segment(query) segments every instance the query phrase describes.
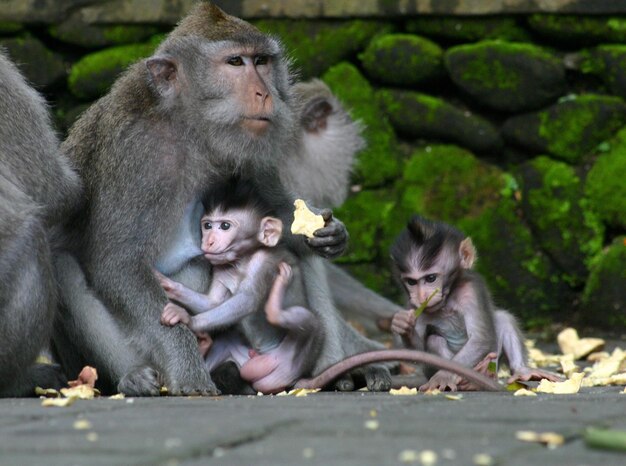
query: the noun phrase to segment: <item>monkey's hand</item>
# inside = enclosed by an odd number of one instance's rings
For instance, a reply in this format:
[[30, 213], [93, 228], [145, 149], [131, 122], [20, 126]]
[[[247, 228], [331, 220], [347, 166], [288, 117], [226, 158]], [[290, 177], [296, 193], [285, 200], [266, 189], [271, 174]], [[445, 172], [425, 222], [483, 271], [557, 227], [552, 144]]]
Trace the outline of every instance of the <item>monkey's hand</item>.
[[207, 358], [206, 357], [213, 343], [213, 340], [208, 332], [200, 332], [196, 334], [198, 342], [199, 349], [201, 354], [203, 358]]
[[395, 313], [392, 318], [391, 324], [391, 328], [392, 332], [402, 337], [405, 342], [409, 342], [414, 333], [415, 329], [416, 318], [413, 310], [408, 310]]
[[287, 263], [283, 261], [284, 262], [280, 262], [278, 266], [279, 270], [278, 277], [277, 275], [276, 280], [281, 280], [283, 281], [285, 285], [289, 283], [291, 279], [292, 275], [292, 270], [291, 266]]
[[515, 370], [512, 376], [507, 379], [507, 384], [511, 384], [517, 381], [539, 381], [543, 379], [546, 379], [550, 381], [557, 382], [563, 381], [563, 378], [557, 374], [551, 372], [536, 368], [522, 367]]
[[314, 232], [314, 237], [306, 239], [307, 244], [318, 254], [323, 257], [331, 259], [339, 256], [346, 250], [349, 235], [345, 226], [341, 221], [333, 217], [331, 209], [322, 209], [319, 213], [323, 218], [325, 222], [325, 226], [319, 229]]
[[436, 389], [443, 391], [449, 390], [450, 391], [457, 391], [457, 388], [460, 381], [461, 377], [449, 372], [442, 370], [440, 370], [432, 376], [428, 382], [419, 387], [419, 390], [423, 392]]
[[173, 326], [178, 323], [182, 323], [188, 325], [190, 324], [191, 318], [188, 312], [183, 308], [171, 302], [167, 303], [162, 312], [160, 322], [164, 325], [169, 326]]
[[181, 297], [182, 285], [179, 283], [167, 277], [156, 270], [153, 270], [155, 276], [158, 280], [162, 288], [167, 295], [168, 299], [177, 300]]

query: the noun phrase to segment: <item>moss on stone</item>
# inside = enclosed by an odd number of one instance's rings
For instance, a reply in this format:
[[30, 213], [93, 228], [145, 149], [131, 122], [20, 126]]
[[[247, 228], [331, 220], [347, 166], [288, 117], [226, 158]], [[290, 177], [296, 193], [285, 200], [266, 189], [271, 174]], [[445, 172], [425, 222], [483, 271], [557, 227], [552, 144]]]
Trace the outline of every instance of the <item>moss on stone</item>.
[[23, 25], [20, 23], [13, 22], [7, 21], [0, 21], [0, 35], [5, 35], [14, 34], [21, 31], [23, 29]]
[[590, 261], [602, 248], [604, 228], [599, 218], [590, 208], [589, 201], [583, 194], [583, 184], [572, 167], [564, 163], [542, 156], [523, 164], [518, 171], [522, 190], [522, 206], [525, 218], [531, 226], [535, 237], [543, 250], [556, 262], [561, 272], [561, 279], [574, 287], [582, 285], [587, 275]]
[[591, 15], [533, 14], [528, 19], [528, 23], [531, 29], [540, 34], [551, 39], [571, 45], [588, 44], [594, 44], [604, 42], [626, 42], [626, 17], [621, 16]]
[[385, 89], [378, 92], [377, 96], [395, 129], [403, 136], [410, 139], [432, 139], [455, 143], [479, 152], [485, 152], [499, 149], [503, 145], [498, 130], [490, 123], [482, 118], [467, 111], [463, 111], [441, 99], [427, 95], [414, 92]]
[[598, 47], [581, 52], [582, 60], [580, 66], [582, 73], [591, 74], [597, 76], [601, 79], [611, 93], [626, 98], [626, 45], [603, 45]]
[[510, 191], [517, 186], [512, 176], [495, 167], [480, 161], [469, 152], [455, 146], [433, 145], [416, 151], [406, 164], [403, 176], [397, 187], [401, 197], [391, 217], [405, 222], [411, 214], [416, 213], [453, 224], [472, 237], [479, 254], [478, 269], [485, 277], [499, 305], [506, 306], [526, 318], [548, 318], [551, 312], [556, 310], [566, 290], [549, 259], [535, 244], [530, 230], [518, 215], [519, 205]]
[[90, 100], [106, 93], [120, 73], [133, 63], [152, 54], [156, 46], [153, 42], [145, 44], [127, 45], [114, 47], [86, 55], [72, 66], [68, 80], [68, 86], [73, 95], [80, 99]]
[[554, 100], [564, 93], [566, 86], [564, 65], [558, 59], [545, 49], [531, 44], [499, 41], [486, 41], [478, 43], [462, 45], [450, 48], [444, 56], [444, 62], [454, 83], [480, 103], [501, 111], [514, 112], [538, 108]]
[[527, 149], [538, 154], [546, 152], [555, 157], [573, 164], [579, 163], [584, 155], [587, 154], [603, 141], [611, 137], [615, 131], [626, 123], [626, 106], [620, 97], [587, 94], [563, 99], [558, 103], [541, 111], [512, 117], [505, 122], [502, 129], [505, 139], [514, 144]]
[[473, 17], [451, 16], [425, 16], [406, 20], [406, 31], [453, 42], [472, 42], [489, 39], [496, 39], [512, 41], [529, 41], [529, 34], [519, 25], [515, 17], [507, 16], [483, 16]]
[[153, 26], [135, 25], [116, 25], [96, 26], [84, 23], [81, 21], [71, 19], [60, 24], [50, 26], [48, 29], [49, 34], [58, 40], [71, 44], [89, 48], [92, 48], [141, 42], [158, 32], [158, 28]]
[[29, 81], [38, 88], [55, 85], [65, 78], [66, 72], [62, 56], [50, 50], [40, 41], [28, 33], [18, 37], [0, 39], [0, 46], [5, 47], [9, 55]]
[[378, 186], [398, 175], [400, 168], [396, 137], [389, 121], [380, 108], [376, 101], [374, 90], [368, 82], [354, 66], [348, 63], [342, 63], [333, 67], [323, 76], [323, 80], [327, 83], [333, 92], [348, 110], [353, 118], [362, 122], [365, 127], [363, 135], [367, 142], [367, 147], [359, 153], [355, 169], [355, 180], [365, 186]]
[[612, 244], [595, 258], [582, 298], [584, 311], [583, 320], [587, 323], [609, 329], [618, 329], [626, 327], [626, 236], [622, 236], [615, 239]]
[[599, 155], [588, 174], [585, 184], [585, 191], [590, 200], [592, 209], [608, 224], [626, 230], [626, 183], [623, 178], [626, 173], [626, 128], [624, 128], [609, 142], [608, 151]]
[[404, 34], [387, 34], [375, 37], [369, 44], [365, 51], [359, 55], [362, 65], [369, 77], [386, 84], [402, 86], [411, 86], [418, 85], [426, 81], [431, 81], [443, 75], [442, 55], [443, 51], [438, 45], [431, 41], [416, 35]]
[[379, 21], [359, 20], [340, 22], [300, 20], [261, 20], [253, 23], [261, 30], [276, 36], [282, 41], [288, 54], [293, 60], [295, 68], [302, 79], [306, 79], [319, 76], [332, 66], [355, 55], [358, 51], [363, 49], [373, 36], [389, 32], [393, 29], [392, 24]]
[[382, 252], [380, 246], [381, 236], [384, 226], [388, 224], [391, 211], [395, 203], [393, 193], [387, 189], [381, 190], [365, 190], [351, 195], [341, 207], [334, 210], [335, 215], [344, 222], [350, 234], [350, 241], [347, 252], [338, 261], [347, 263], [370, 262], [380, 259]]

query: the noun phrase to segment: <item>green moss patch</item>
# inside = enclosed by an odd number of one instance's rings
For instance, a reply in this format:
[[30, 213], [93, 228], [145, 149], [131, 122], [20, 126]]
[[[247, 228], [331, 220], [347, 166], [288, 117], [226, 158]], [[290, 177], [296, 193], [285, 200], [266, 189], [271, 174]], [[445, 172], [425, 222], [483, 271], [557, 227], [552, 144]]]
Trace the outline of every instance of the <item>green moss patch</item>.
[[585, 191], [589, 198], [593, 208], [607, 224], [626, 230], [626, 183], [624, 179], [626, 172], [626, 128], [624, 128], [608, 143], [608, 151], [599, 155], [588, 174], [585, 185]]
[[63, 58], [58, 54], [53, 52], [44, 46], [44, 44], [37, 39], [29, 35], [25, 35], [21, 37], [6, 39], [0, 39], [0, 46], [5, 47], [13, 62], [17, 64], [21, 71], [32, 84], [39, 88], [53, 85], [65, 78], [66, 73]]
[[475, 151], [484, 152], [498, 149], [502, 145], [502, 141], [496, 128], [489, 122], [478, 116], [459, 109], [441, 99], [416, 92], [393, 90], [383, 90], [376, 93], [394, 128], [403, 136], [410, 139], [432, 139], [455, 143]]
[[359, 120], [364, 124], [365, 128], [363, 135], [367, 142], [367, 147], [359, 153], [355, 169], [355, 180], [365, 186], [378, 186], [398, 175], [400, 168], [396, 137], [391, 124], [377, 103], [374, 90], [368, 82], [352, 64], [342, 63], [333, 67], [322, 77], [349, 112], [354, 119]]
[[406, 20], [406, 31], [452, 42], [472, 42], [489, 39], [497, 39], [513, 41], [525, 41], [529, 39], [529, 35], [518, 23], [514, 17], [492, 16], [473, 17], [453, 16], [425, 16]]
[[505, 140], [538, 154], [547, 152], [553, 156], [573, 164], [579, 163], [583, 156], [593, 150], [598, 144], [612, 136], [614, 132], [626, 123], [626, 104], [618, 97], [587, 94], [566, 99], [541, 111], [512, 117], [505, 122], [502, 129]]
[[23, 25], [19, 23], [13, 22], [4, 21], [0, 21], [0, 35], [10, 34], [14, 34], [22, 30], [23, 29]]
[[626, 17], [621, 16], [589, 15], [533, 14], [528, 19], [528, 24], [532, 30], [548, 38], [564, 43], [568, 45], [593, 44], [604, 42], [626, 42]]
[[298, 20], [262, 20], [254, 23], [260, 30], [274, 35], [282, 41], [289, 56], [293, 59], [294, 67], [302, 79], [321, 76], [329, 67], [351, 57], [364, 48], [373, 36], [391, 31], [393, 27], [388, 23], [378, 21], [358, 20], [342, 22]]
[[378, 36], [373, 39], [363, 53], [359, 55], [362, 65], [369, 77], [386, 84], [402, 86], [414, 86], [426, 81], [431, 81], [443, 75], [442, 55], [443, 51], [438, 45], [431, 41], [416, 35], [404, 34], [389, 34]]
[[544, 49], [534, 45], [522, 43], [512, 43], [500, 41], [485, 41], [479, 43], [456, 46], [448, 50], [444, 57], [444, 62], [452, 79], [456, 85], [483, 105], [502, 111], [515, 112], [538, 108], [553, 101], [565, 92], [566, 85], [564, 68], [560, 60]]
[[561, 271], [563, 280], [575, 287], [580, 286], [586, 278], [590, 261], [602, 248], [604, 229], [599, 217], [590, 209], [590, 201], [584, 195], [582, 182], [570, 165], [542, 156], [523, 164], [519, 170], [522, 204], [525, 218], [531, 226], [535, 237], [543, 250], [547, 252], [556, 263]]
[[624, 328], [626, 324], [626, 237], [622, 236], [615, 239], [609, 247], [598, 255], [594, 261], [583, 295], [583, 305], [585, 312], [582, 319], [588, 323], [609, 329]]
[[626, 95], [626, 45], [603, 45], [595, 48], [586, 50], [581, 54], [583, 58], [581, 65], [581, 70], [585, 73], [597, 76], [603, 81], [609, 91], [624, 98]]
[[124, 25], [96, 26], [87, 24], [81, 21], [73, 20], [69, 20], [60, 24], [49, 27], [49, 32], [51, 36], [63, 42], [88, 48], [93, 48], [134, 43], [143, 41], [158, 32], [158, 28], [152, 26], [136, 25]]

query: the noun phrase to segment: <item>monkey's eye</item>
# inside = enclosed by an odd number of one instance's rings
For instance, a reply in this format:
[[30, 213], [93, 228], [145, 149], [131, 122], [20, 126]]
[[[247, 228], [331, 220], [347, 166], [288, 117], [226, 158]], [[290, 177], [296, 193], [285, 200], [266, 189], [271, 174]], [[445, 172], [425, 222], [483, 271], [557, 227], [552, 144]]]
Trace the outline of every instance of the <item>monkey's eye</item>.
[[269, 56], [265, 55], [258, 55], [254, 57], [254, 64], [257, 65], [267, 65], [269, 62]]
[[232, 56], [234, 57], [229, 57], [227, 60], [227, 64], [231, 65], [232, 66], [240, 66], [244, 65], [243, 59], [239, 56]]
[[417, 285], [418, 281], [412, 278], [407, 278], [406, 277], [405, 282], [408, 286], [413, 286]]
[[204, 222], [202, 225], [203, 229], [207, 230], [212, 229], [212, 223], [210, 222]]
[[430, 274], [426, 276], [425, 275], [424, 279], [426, 283], [431, 283], [435, 282], [437, 278], [437, 274]]
[[220, 229], [225, 230], [229, 230], [231, 226], [231, 224], [227, 222], [222, 222], [220, 225]]

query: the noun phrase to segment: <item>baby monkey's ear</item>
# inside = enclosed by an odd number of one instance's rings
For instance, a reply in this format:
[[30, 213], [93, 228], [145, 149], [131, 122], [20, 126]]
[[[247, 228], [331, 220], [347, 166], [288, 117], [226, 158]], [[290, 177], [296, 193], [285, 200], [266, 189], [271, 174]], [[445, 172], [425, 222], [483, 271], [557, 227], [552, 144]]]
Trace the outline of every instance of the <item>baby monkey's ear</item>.
[[273, 217], [264, 217], [261, 221], [258, 236], [258, 240], [264, 245], [268, 247], [272, 247], [276, 246], [279, 241], [281, 237], [283, 226], [282, 222], [280, 219]]
[[460, 266], [465, 269], [471, 269], [473, 266], [477, 257], [477, 253], [472, 241], [470, 237], [466, 237], [460, 244], [459, 248], [460, 262]]

